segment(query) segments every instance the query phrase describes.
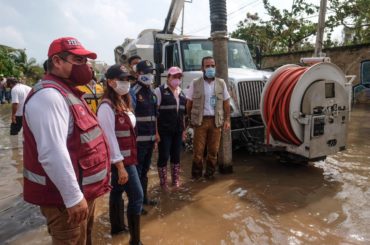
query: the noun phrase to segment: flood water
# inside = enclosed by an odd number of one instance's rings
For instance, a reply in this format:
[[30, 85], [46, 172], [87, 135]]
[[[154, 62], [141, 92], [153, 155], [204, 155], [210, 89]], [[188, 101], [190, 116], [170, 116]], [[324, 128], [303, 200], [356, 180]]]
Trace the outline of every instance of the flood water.
[[[149, 214], [142, 217], [142, 243], [147, 244], [323, 244], [370, 244], [370, 146], [369, 142], [370, 130], [370, 105], [356, 105], [353, 109], [348, 137], [348, 146], [346, 151], [330, 156], [324, 161], [312, 163], [306, 166], [281, 164], [272, 156], [261, 155], [251, 156], [239, 151], [234, 154], [234, 175], [217, 175], [214, 181], [201, 180], [193, 183], [190, 179], [191, 154], [186, 152], [183, 156], [182, 189], [177, 192], [163, 193], [159, 192], [157, 176], [154, 168], [150, 172], [150, 194], [160, 200], [160, 205], [148, 208]], [[45, 222], [37, 207], [25, 203], [22, 199], [22, 136], [9, 137], [10, 106], [1, 104], [0, 112], [0, 244], [50, 244], [50, 239], [46, 230]], [[98, 200], [94, 232], [94, 244], [128, 244], [128, 234], [111, 237], [108, 213], [108, 201], [106, 196]]]

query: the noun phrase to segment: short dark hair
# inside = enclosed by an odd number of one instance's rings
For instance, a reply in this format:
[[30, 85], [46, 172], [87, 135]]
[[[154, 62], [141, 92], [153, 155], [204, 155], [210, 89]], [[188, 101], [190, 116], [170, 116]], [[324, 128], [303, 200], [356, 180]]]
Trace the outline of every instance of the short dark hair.
[[48, 64], [48, 60], [45, 60], [43, 64], [44, 73], [48, 73], [47, 72], [48, 68], [47, 70]]
[[13, 77], [10, 77], [6, 79], [6, 83], [8, 84], [12, 84], [13, 85], [20, 82], [17, 78]]
[[134, 55], [128, 58], [128, 64], [132, 65], [131, 64], [131, 62], [136, 59], [141, 59], [139, 60], [143, 59], [138, 55]]
[[209, 59], [213, 59], [213, 60], [215, 59], [211, 56], [206, 56], [202, 58], [201, 67], [203, 68], [204, 65], [204, 61]]
[[[52, 59], [53, 58], [54, 54], [53, 56], [49, 57], [47, 61], [46, 71], [51, 72], [53, 70], [54, 66]], [[69, 54], [70, 56], [70, 53], [65, 51], [66, 52], [62, 52], [54, 55], [56, 55], [58, 55], [60, 57], [65, 59], [65, 57], [66, 59]]]

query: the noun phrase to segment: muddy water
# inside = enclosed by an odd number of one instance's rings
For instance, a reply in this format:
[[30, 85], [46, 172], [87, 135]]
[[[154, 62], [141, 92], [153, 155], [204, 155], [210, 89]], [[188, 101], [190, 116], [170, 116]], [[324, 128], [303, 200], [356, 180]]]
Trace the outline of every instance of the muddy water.
[[[216, 180], [192, 182], [188, 179], [190, 167], [191, 154], [184, 154], [182, 179], [184, 184], [182, 189], [177, 192], [163, 193], [159, 192], [157, 177], [154, 169], [150, 171], [151, 195], [159, 199], [160, 203], [157, 207], [148, 208], [149, 214], [142, 218], [142, 240], [144, 244], [328, 244], [370, 244], [370, 173], [370, 146], [369, 142], [370, 130], [370, 106], [363, 105], [354, 107], [348, 138], [348, 150], [329, 157], [325, 161], [317, 162], [304, 166], [283, 165], [277, 162], [273, 156], [249, 156], [242, 152], [234, 153], [234, 174], [225, 176], [217, 175]], [[9, 120], [9, 107], [0, 106], [0, 116], [0, 243], [13, 244], [50, 244], [45, 226], [37, 208], [24, 203], [21, 198], [22, 144], [20, 137], [9, 138], [7, 125]], [[94, 244], [128, 244], [128, 234], [119, 235], [112, 238], [109, 233], [107, 196], [98, 200], [94, 233]]]

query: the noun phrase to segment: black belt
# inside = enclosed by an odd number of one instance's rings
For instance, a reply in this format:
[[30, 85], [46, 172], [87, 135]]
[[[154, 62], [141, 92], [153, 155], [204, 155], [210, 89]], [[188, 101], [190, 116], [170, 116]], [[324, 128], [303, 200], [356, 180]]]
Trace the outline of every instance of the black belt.
[[210, 116], [206, 115], [208, 116], [203, 116], [203, 118], [207, 118], [212, 119], [216, 117], [214, 116]]

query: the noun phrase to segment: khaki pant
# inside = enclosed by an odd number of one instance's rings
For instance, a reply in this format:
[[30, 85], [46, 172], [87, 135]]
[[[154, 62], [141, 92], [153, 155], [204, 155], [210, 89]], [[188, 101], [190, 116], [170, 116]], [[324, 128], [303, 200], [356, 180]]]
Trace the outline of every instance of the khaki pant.
[[47, 221], [48, 231], [52, 238], [52, 244], [55, 245], [77, 245], [75, 244], [83, 245], [87, 244], [90, 245], [92, 244], [91, 235], [93, 226], [94, 218], [95, 204], [95, 200], [93, 200], [88, 202], [89, 213], [87, 219], [79, 224], [71, 224], [67, 223], [68, 217], [68, 213], [65, 207], [41, 206], [41, 212], [45, 217]]
[[203, 159], [205, 148], [207, 146], [206, 165], [206, 175], [211, 176], [214, 174], [217, 162], [217, 156], [220, 144], [222, 128], [221, 127], [217, 128], [215, 125], [215, 117], [204, 117], [201, 126], [195, 127], [194, 133], [193, 146], [193, 157], [192, 178], [198, 178], [202, 176], [203, 166]]

